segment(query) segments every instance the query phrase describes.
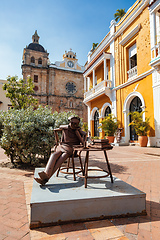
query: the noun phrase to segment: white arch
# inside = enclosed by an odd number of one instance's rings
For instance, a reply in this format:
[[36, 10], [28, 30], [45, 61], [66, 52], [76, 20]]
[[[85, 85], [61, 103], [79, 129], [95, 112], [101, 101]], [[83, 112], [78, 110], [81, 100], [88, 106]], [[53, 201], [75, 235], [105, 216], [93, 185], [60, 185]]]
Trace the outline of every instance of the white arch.
[[142, 110], [145, 110], [145, 104], [143, 96], [138, 92], [133, 92], [129, 94], [125, 100], [124, 104], [123, 111], [124, 112], [128, 110], [129, 111], [130, 104], [134, 97], [137, 97], [135, 96], [139, 97], [142, 103], [142, 107], [141, 105]]
[[[142, 106], [141, 107], [143, 112], [145, 109], [145, 102], [143, 97], [140, 93], [135, 91], [135, 92], [130, 93], [126, 98], [124, 103], [123, 110], [124, 116], [124, 120], [125, 136], [125, 142], [128, 143], [130, 138], [129, 133], [129, 126], [128, 128], [129, 122], [129, 117], [128, 115], [131, 102], [135, 97], [139, 97], [142, 103]], [[145, 119], [145, 112], [143, 115], [143, 119]]]
[[104, 116], [106, 108], [109, 106], [112, 111], [112, 107], [110, 103], [106, 102], [107, 103], [104, 103], [101, 110], [101, 114], [100, 117], [102, 118], [106, 117]]
[[92, 110], [90, 119], [93, 120], [94, 120], [94, 115], [97, 110], [99, 113], [99, 109], [96, 107], [95, 106]]

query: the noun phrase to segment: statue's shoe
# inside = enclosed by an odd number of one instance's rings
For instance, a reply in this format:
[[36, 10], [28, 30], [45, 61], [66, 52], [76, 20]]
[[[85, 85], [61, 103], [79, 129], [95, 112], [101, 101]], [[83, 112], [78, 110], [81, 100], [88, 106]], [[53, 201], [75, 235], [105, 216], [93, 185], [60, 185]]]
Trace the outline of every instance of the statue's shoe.
[[43, 180], [47, 180], [48, 182], [49, 178], [48, 175], [43, 171], [38, 173], [39, 177]]
[[34, 178], [36, 182], [37, 182], [41, 185], [45, 185], [48, 181], [47, 179], [42, 180], [41, 178]]

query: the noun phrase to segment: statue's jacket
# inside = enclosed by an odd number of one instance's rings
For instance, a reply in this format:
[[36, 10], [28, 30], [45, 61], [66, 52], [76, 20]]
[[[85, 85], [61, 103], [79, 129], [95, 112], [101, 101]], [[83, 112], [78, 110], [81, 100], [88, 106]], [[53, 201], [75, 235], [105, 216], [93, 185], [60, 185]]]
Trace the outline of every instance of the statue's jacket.
[[60, 144], [61, 148], [62, 153], [63, 152], [66, 152], [70, 154], [71, 156], [73, 153], [73, 146], [76, 145], [80, 145], [81, 143], [84, 144], [84, 139], [86, 135], [86, 132], [82, 131], [80, 127], [76, 128], [78, 129], [73, 129], [68, 125], [61, 125], [60, 128], [62, 131], [62, 135]]

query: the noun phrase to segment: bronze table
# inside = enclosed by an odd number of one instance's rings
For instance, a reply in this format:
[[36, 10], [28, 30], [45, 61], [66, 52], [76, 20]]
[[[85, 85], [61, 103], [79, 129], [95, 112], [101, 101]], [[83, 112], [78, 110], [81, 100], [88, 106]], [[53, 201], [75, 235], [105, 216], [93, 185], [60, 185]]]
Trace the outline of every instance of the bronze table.
[[[113, 183], [113, 178], [110, 166], [107, 155], [106, 151], [112, 149], [112, 147], [105, 148], [103, 149], [87, 147], [87, 148], [76, 149], [76, 148], [73, 150], [78, 150], [82, 152], [85, 151], [86, 153], [84, 165], [84, 169], [83, 174], [84, 175], [76, 174], [80, 177], [84, 178], [84, 183], [86, 189], [87, 187], [87, 179], [90, 178], [103, 178], [109, 176], [110, 176], [111, 180], [111, 183]], [[89, 152], [93, 152], [91, 151], [103, 151], [105, 157], [108, 170], [100, 169], [96, 169], [88, 168], [89, 160]], [[88, 171], [102, 171], [106, 173], [108, 173], [102, 176], [88, 176]]]

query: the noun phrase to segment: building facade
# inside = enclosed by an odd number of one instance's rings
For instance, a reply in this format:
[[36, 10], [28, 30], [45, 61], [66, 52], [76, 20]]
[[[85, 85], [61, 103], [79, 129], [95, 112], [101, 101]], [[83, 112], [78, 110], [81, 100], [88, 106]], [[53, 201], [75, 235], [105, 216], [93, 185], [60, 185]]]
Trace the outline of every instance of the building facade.
[[0, 80], [0, 110], [6, 111], [10, 109], [12, 106], [9, 98], [6, 97], [6, 91], [3, 90], [3, 84], [4, 84], [8, 81], [4, 80]]
[[152, 77], [153, 97], [154, 109], [154, 115], [155, 133], [155, 137], [156, 145], [159, 146], [160, 146], [160, 106], [159, 108], [160, 102], [160, 2], [159, 0], [155, 1], [156, 0], [151, 0], [150, 3], [149, 7], [150, 19], [150, 25], [151, 53], [151, 57], [150, 66], [151, 66], [153, 70]]
[[120, 122], [123, 132], [122, 142], [126, 144], [137, 141], [138, 137], [132, 127], [128, 126], [131, 120], [128, 113], [134, 111], [138, 111], [140, 112], [144, 110], [143, 118], [150, 117], [150, 121], [151, 129], [149, 133], [149, 140], [148, 145], [153, 146], [160, 146], [160, 111], [158, 107], [160, 102], [159, 73], [160, 66], [159, 43], [160, 37], [159, 33], [160, 25], [159, 13], [160, 9], [160, 1], [137, 0], [129, 9], [121, 20], [117, 23], [113, 20], [111, 21], [110, 30], [101, 42], [93, 52], [90, 51], [88, 55], [88, 60], [84, 74], [84, 86], [85, 91], [84, 96], [84, 102], [88, 107], [88, 122], [92, 136], [104, 137], [104, 133], [99, 128], [102, 119], [109, 113], [113, 113]]
[[35, 33], [32, 37], [32, 42], [25, 48], [23, 52], [22, 71], [23, 78], [26, 79], [29, 74], [34, 82], [35, 97], [38, 98], [40, 104], [44, 106], [47, 105], [52, 108], [52, 112], [56, 111], [60, 112], [73, 110], [81, 119], [82, 117], [84, 121], [87, 121], [87, 109], [83, 101], [84, 97], [83, 94], [84, 84], [83, 77], [84, 67], [79, 64], [75, 53], [70, 49], [69, 51], [65, 51], [62, 61], [56, 61], [54, 64], [50, 63], [49, 57], [49, 53], [45, 50], [43, 46], [39, 44], [39, 37], [36, 30]]

